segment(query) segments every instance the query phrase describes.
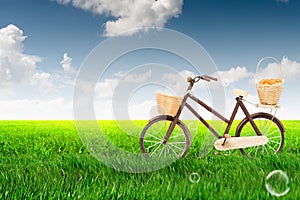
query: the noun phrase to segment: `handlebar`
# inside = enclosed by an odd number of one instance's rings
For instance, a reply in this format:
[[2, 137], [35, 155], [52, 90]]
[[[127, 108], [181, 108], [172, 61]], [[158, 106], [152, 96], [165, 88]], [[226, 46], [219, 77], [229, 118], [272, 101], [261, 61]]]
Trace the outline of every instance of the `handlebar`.
[[215, 81], [219, 80], [216, 78], [211, 76], [205, 75], [201, 76], [197, 76], [193, 78], [191, 77], [187, 77], [187, 82], [191, 83], [195, 83], [202, 79], [203, 80], [210, 82], [211, 80]]
[[204, 77], [211, 80], [217, 81], [218, 79], [214, 77], [206, 75], [202, 76]]

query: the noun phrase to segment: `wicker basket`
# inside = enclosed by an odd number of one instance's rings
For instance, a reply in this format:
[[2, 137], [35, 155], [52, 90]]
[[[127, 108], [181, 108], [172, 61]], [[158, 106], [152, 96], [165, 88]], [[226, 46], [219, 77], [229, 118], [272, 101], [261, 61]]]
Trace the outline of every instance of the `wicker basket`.
[[[261, 104], [266, 105], [277, 105], [279, 101], [282, 91], [283, 86], [282, 75], [282, 69], [280, 64], [278, 60], [272, 57], [264, 57], [258, 62], [256, 72], [256, 88], [258, 93], [259, 99]], [[258, 80], [257, 80], [260, 67], [260, 64], [267, 59], [271, 59], [275, 61], [279, 67], [280, 69], [281, 83], [277, 83], [272, 85], [264, 84], [260, 84]]]
[[163, 114], [173, 116], [175, 116], [177, 113], [182, 101], [182, 98], [180, 97], [168, 95], [160, 93], [156, 93], [156, 99], [158, 111], [159, 114]]

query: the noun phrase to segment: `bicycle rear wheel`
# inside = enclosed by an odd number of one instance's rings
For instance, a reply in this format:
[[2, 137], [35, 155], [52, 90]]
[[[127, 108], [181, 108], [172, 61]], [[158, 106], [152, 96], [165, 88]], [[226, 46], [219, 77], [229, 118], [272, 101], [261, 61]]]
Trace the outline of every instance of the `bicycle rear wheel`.
[[174, 120], [174, 117], [169, 116], [165, 115], [161, 115], [152, 119], [144, 128], [140, 137], [140, 147], [143, 154], [152, 157], [157, 157], [176, 158], [180, 158], [185, 156], [191, 144], [191, 137], [189, 131], [182, 121], [179, 120], [176, 125], [169, 138], [165, 144], [163, 144], [164, 138], [171, 124]]
[[[244, 149], [240, 149], [241, 153], [249, 157], [253, 157], [260, 156], [264, 154], [274, 154], [278, 153], [282, 150], [284, 143], [284, 133], [285, 129], [281, 122], [274, 116], [267, 113], [254, 113], [251, 117], [262, 135], [266, 136], [268, 139], [268, 143], [264, 145], [260, 146], [250, 147]], [[253, 136], [257, 135], [248, 118], [243, 119], [237, 127], [236, 133], [236, 137]]]

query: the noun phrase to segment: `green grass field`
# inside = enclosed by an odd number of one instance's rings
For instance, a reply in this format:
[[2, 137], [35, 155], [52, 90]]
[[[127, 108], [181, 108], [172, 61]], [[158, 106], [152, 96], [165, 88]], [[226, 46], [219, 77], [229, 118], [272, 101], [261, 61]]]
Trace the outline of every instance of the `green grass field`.
[[[193, 144], [187, 156], [158, 171], [137, 174], [121, 172], [108, 167], [92, 157], [82, 143], [79, 137], [73, 121], [0, 121], [0, 199], [118, 199], [278, 199], [267, 192], [265, 187], [267, 175], [274, 170], [282, 170], [288, 175], [290, 191], [280, 199], [300, 199], [300, 121], [283, 121], [286, 129], [284, 147], [281, 153], [277, 155], [267, 155], [263, 158], [249, 159], [244, 156], [237, 150], [215, 156], [216, 150], [213, 150], [203, 158], [198, 158], [199, 148], [203, 141], [205, 129], [201, 126], [199, 131], [194, 133]], [[114, 144], [134, 152], [139, 152], [139, 138], [132, 137], [119, 130], [112, 121], [101, 122], [103, 129], [109, 132], [108, 136]], [[199, 173], [199, 183], [192, 183], [189, 178], [192, 173]], [[147, 121], [139, 121], [138, 124], [145, 124]], [[284, 182], [279, 182], [278, 185], [285, 186]], [[139, 133], [139, 130], [132, 130]]]

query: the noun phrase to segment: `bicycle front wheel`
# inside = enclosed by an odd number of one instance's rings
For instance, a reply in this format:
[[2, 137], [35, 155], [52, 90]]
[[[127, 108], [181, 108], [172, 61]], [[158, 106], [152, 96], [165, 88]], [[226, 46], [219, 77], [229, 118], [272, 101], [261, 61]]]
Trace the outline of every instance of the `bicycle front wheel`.
[[165, 115], [161, 115], [152, 119], [144, 128], [140, 137], [140, 147], [143, 154], [151, 157], [180, 158], [185, 156], [191, 144], [191, 137], [189, 131], [185, 125], [179, 119], [176, 125], [170, 136], [165, 144], [163, 142], [167, 132], [171, 124], [174, 120], [174, 117], [169, 116]]
[[[260, 146], [250, 147], [244, 149], [240, 149], [241, 153], [251, 158], [265, 154], [271, 154], [278, 153], [282, 150], [284, 143], [284, 128], [281, 122], [274, 116], [267, 113], [256, 113], [250, 116], [262, 135], [266, 136], [268, 139], [268, 143], [264, 145]], [[236, 137], [251, 136], [255, 136], [257, 135], [248, 118], [243, 119], [237, 127]]]

